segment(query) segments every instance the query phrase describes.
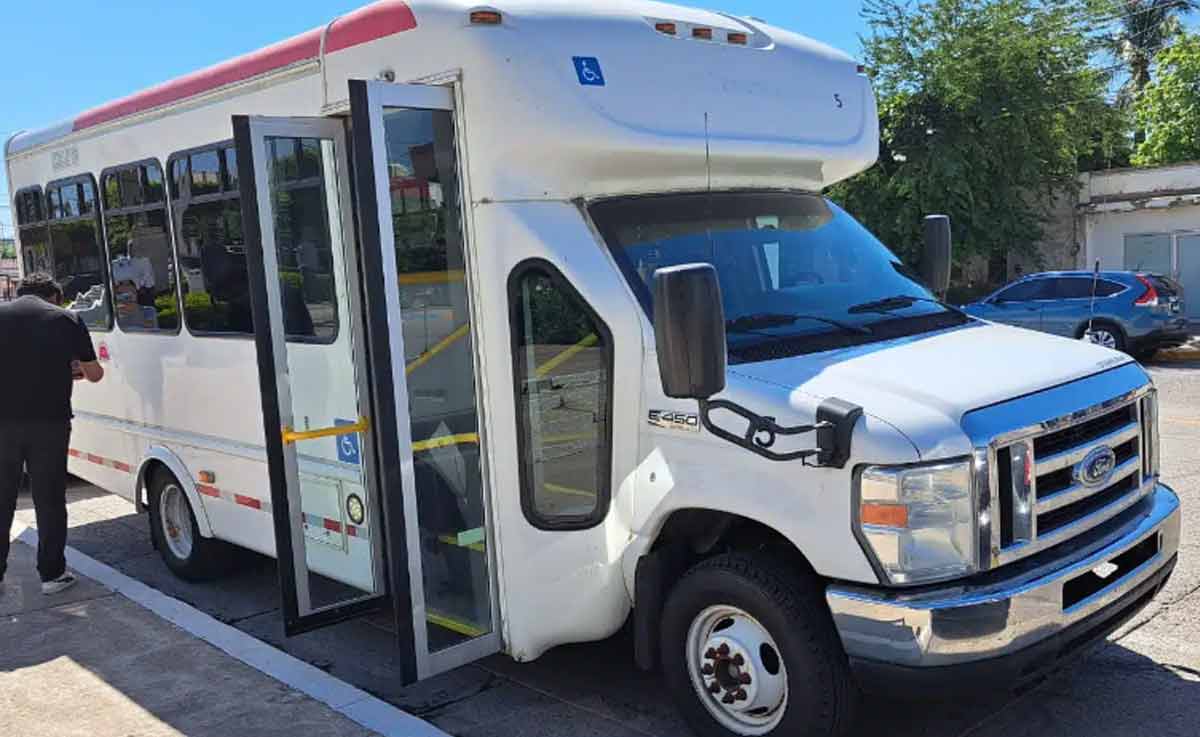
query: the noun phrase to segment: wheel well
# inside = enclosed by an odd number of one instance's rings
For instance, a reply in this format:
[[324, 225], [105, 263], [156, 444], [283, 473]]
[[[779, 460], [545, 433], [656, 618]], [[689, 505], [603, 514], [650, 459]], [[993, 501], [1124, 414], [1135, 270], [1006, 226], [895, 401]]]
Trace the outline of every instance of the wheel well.
[[792, 570], [815, 575], [812, 566], [800, 550], [787, 538], [776, 530], [758, 521], [730, 513], [704, 509], [686, 509], [676, 511], [667, 519], [649, 552], [639, 559], [635, 576], [634, 641], [636, 662], [642, 669], [651, 670], [656, 667], [659, 659], [658, 628], [662, 610], [671, 582], [676, 581], [689, 569], [701, 561], [718, 554], [734, 552], [768, 554]]
[[142, 466], [137, 482], [136, 497], [138, 501], [137, 505], [140, 511], [146, 511], [149, 507], [149, 491], [150, 485], [159, 474], [165, 474], [173, 476], [173, 473], [167, 465], [160, 460], [151, 459]]

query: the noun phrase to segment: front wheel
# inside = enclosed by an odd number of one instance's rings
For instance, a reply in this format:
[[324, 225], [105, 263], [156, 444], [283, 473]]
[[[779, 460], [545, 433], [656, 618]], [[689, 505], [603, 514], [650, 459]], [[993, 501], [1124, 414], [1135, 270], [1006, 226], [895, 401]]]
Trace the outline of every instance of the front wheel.
[[156, 547], [167, 566], [179, 577], [192, 582], [211, 580], [228, 572], [234, 559], [232, 547], [226, 543], [201, 536], [189, 501], [179, 482], [170, 473], [159, 471], [151, 481], [149, 493], [151, 533]]
[[784, 569], [768, 557], [732, 554], [712, 558], [697, 565], [674, 587], [663, 610], [662, 637], [664, 674], [678, 708], [693, 730], [703, 737], [755, 736], [822, 737], [843, 734], [849, 727], [857, 696], [845, 657], [815, 578]]

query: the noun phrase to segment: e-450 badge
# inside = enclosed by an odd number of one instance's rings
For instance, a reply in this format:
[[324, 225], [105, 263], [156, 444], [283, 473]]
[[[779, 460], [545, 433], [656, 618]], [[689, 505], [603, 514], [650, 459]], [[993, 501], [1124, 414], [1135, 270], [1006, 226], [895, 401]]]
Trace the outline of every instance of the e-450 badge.
[[649, 410], [648, 422], [651, 426], [673, 430], [679, 430], [691, 432], [699, 432], [700, 428], [699, 415], [692, 413], [657, 410]]

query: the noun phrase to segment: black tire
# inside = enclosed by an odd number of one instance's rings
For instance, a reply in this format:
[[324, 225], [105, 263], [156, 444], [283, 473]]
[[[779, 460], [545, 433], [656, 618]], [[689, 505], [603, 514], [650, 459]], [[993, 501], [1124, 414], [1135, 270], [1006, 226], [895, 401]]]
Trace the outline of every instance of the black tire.
[[[1124, 352], [1127, 350], [1128, 342], [1123, 329], [1117, 324], [1104, 320], [1098, 320], [1093, 323], [1092, 328], [1093, 331], [1106, 331], [1112, 335], [1114, 342], [1113, 349]], [[1078, 337], [1082, 339], [1086, 336], [1088, 328], [1086, 324], [1080, 330]]]
[[168, 532], [163, 513], [163, 496], [169, 487], [182, 488], [171, 473], [160, 470], [151, 477], [149, 488], [149, 518], [153, 542], [167, 566], [174, 574], [187, 581], [198, 582], [213, 580], [229, 573], [235, 559], [235, 549], [231, 545], [215, 539], [201, 537], [194, 514], [186, 495], [182, 495], [191, 531], [191, 542], [190, 553], [185, 557], [176, 553], [168, 542]]
[[674, 700], [684, 719], [699, 737], [727, 737], [752, 733], [752, 729], [738, 731], [719, 722], [702, 699], [716, 699], [700, 693], [691, 676], [687, 651], [690, 627], [711, 606], [733, 606], [752, 616], [774, 640], [786, 674], [787, 696], [782, 718], [765, 734], [792, 737], [826, 737], [849, 733], [859, 696], [815, 574], [789, 570], [766, 556], [727, 553], [707, 560], [693, 567], [671, 591], [664, 607], [662, 623], [662, 670]]

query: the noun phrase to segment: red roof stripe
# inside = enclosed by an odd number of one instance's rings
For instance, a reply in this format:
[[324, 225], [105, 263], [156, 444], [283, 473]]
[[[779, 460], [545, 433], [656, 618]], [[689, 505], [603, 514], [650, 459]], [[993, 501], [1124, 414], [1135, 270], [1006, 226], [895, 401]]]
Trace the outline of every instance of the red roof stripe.
[[[284, 41], [95, 108], [80, 115], [74, 122], [73, 130], [78, 131], [182, 100], [319, 56], [321, 35], [324, 29], [319, 28]], [[325, 53], [332, 53], [415, 28], [417, 24], [411, 9], [404, 0], [383, 0], [338, 18], [330, 29]]]

